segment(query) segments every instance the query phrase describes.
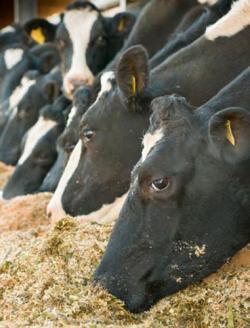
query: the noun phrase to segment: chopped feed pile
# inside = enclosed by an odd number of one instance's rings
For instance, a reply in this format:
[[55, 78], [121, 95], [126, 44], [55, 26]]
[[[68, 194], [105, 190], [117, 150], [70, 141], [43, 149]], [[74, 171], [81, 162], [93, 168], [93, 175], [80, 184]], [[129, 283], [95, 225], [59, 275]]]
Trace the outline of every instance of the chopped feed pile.
[[51, 193], [40, 193], [40, 194], [21, 196], [14, 198], [10, 201], [6, 201], [0, 200], [0, 233], [12, 230], [28, 230], [34, 227], [38, 227], [44, 225], [48, 225], [49, 223], [45, 210], [48, 202], [51, 197]]
[[10, 242], [15, 249], [15, 252], [6, 253], [5, 257], [0, 263], [0, 326], [16, 326], [57, 327], [70, 326], [93, 327], [101, 327], [105, 326], [114, 327], [128, 326], [133, 327], [170, 327], [182, 328], [209, 327], [247, 327], [247, 309], [249, 298], [249, 259], [249, 249], [243, 250], [239, 256], [241, 262], [248, 261], [242, 266], [235, 266], [236, 259], [230, 264], [225, 265], [219, 272], [205, 282], [191, 286], [185, 290], [162, 300], [148, 312], [140, 315], [134, 315], [125, 311], [121, 302], [107, 293], [102, 288], [91, 284], [91, 276], [103, 253], [112, 228], [112, 224], [102, 225], [95, 223], [79, 224], [73, 219], [68, 217], [58, 222], [55, 227], [49, 229], [42, 235], [36, 232], [37, 228], [33, 228], [32, 231], [16, 232], [16, 239], [13, 232], [0, 235], [0, 250], [5, 249]]
[[6, 183], [13, 172], [15, 168], [13, 166], [9, 166], [1, 162], [0, 163], [0, 189], [2, 189]]

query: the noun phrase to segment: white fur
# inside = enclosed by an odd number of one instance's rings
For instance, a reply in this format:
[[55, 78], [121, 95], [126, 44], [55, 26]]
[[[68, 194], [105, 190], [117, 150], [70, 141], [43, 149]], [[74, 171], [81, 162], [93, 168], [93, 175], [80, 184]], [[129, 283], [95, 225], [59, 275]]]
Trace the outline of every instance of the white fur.
[[79, 10], [74, 10], [66, 11], [64, 18], [64, 23], [67, 30], [69, 34], [72, 44], [73, 48], [73, 52], [71, 66], [69, 72], [65, 75], [64, 82], [64, 88], [67, 94], [71, 95], [72, 91], [72, 86], [70, 83], [70, 79], [76, 78], [77, 79], [85, 79], [92, 83], [94, 77], [87, 65], [86, 60], [86, 51], [88, 44], [90, 36], [91, 29], [97, 17], [97, 12], [93, 11], [89, 11], [89, 9], [83, 9]]
[[60, 15], [61, 14], [54, 14], [48, 17], [47, 18], [47, 19], [50, 23], [55, 25], [59, 24], [61, 20]]
[[36, 145], [43, 136], [57, 124], [56, 122], [52, 120], [48, 120], [44, 119], [45, 118], [41, 116], [38, 120], [35, 125], [34, 125], [28, 130], [24, 148], [23, 152], [20, 158], [19, 157], [18, 165], [22, 165], [31, 154]]
[[73, 106], [70, 111], [67, 121], [66, 127], [68, 127], [71, 123], [77, 112], [77, 108], [74, 106]]
[[207, 4], [211, 6], [217, 3], [219, 0], [198, 0], [199, 3], [203, 4]]
[[11, 26], [6, 26], [6, 27], [1, 29], [0, 32], [2, 34], [12, 32], [16, 31], [15, 30], [15, 28]]
[[18, 105], [18, 104], [24, 96], [28, 91], [31, 86], [35, 84], [36, 81], [34, 80], [30, 80], [26, 78], [23, 78], [20, 85], [17, 87], [15, 89], [9, 99], [9, 108], [12, 109]]
[[101, 82], [101, 88], [94, 103], [90, 106], [86, 112], [86, 113], [92, 109], [94, 105], [98, 102], [100, 98], [103, 94], [108, 92], [112, 89], [112, 85], [111, 81], [116, 78], [113, 71], [109, 71], [104, 73], [103, 73], [100, 80]]
[[146, 158], [151, 149], [152, 149], [159, 140], [163, 137], [163, 133], [161, 128], [159, 129], [158, 129], [151, 134], [152, 133], [147, 133], [144, 135], [143, 142], [142, 159], [143, 162]]
[[47, 214], [51, 213], [51, 218], [50, 218], [52, 222], [55, 222], [59, 220], [64, 216], [66, 215], [65, 211], [63, 210], [62, 203], [62, 196], [66, 188], [68, 183], [75, 171], [79, 163], [81, 157], [82, 147], [82, 142], [79, 138], [79, 140], [71, 154], [65, 169], [54, 194], [47, 207]]
[[224, 16], [214, 24], [206, 29], [205, 36], [208, 40], [213, 41], [219, 37], [230, 37], [236, 34], [245, 28], [250, 25], [250, 0], [239, 0], [233, 4], [231, 10]]
[[81, 222], [93, 221], [97, 221], [99, 223], [105, 223], [110, 222], [117, 219], [119, 215], [121, 209], [123, 205], [128, 193], [126, 193], [120, 197], [117, 197], [113, 203], [109, 204], [104, 204], [99, 210], [89, 213], [91, 214], [78, 216], [75, 218]]
[[4, 53], [4, 58], [7, 69], [11, 69], [13, 67], [19, 62], [20, 62], [23, 57], [24, 51], [23, 49], [17, 48], [13, 48], [11, 49], [7, 49]]

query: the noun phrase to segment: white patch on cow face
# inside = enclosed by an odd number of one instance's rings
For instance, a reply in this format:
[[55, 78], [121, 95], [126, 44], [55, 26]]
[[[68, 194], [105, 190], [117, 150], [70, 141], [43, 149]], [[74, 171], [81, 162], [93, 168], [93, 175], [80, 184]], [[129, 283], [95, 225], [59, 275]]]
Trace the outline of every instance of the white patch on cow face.
[[12, 26], [6, 26], [6, 27], [1, 29], [0, 32], [2, 34], [11, 32], [15, 32], [15, 28]]
[[97, 11], [90, 11], [86, 8], [87, 9], [75, 10], [71, 10], [66, 12], [64, 18], [64, 24], [69, 34], [72, 43], [73, 51], [72, 57], [71, 66], [68, 72], [64, 78], [64, 88], [67, 94], [71, 95], [74, 90], [72, 83], [72, 80], [85, 82], [87, 84], [91, 84], [93, 80], [93, 75], [87, 65], [86, 60], [86, 50], [89, 42], [91, 29], [98, 15]]
[[143, 162], [145, 160], [147, 156], [150, 151], [155, 145], [163, 136], [163, 132], [161, 128], [159, 129], [158, 129], [151, 134], [152, 133], [147, 133], [144, 135], [143, 142], [142, 158], [141, 158]]
[[61, 21], [60, 14], [54, 14], [52, 15], [48, 17], [47, 18], [47, 22], [48, 20], [51, 24], [58, 25]]
[[19, 62], [20, 62], [23, 57], [24, 51], [23, 49], [18, 48], [14, 49], [15, 48], [11, 49], [7, 49], [4, 53], [4, 59], [7, 69], [11, 69], [13, 67]]
[[77, 109], [74, 105], [71, 109], [70, 113], [69, 114], [66, 126], [67, 127], [70, 125], [77, 112]]
[[92, 108], [99, 100], [101, 96], [105, 93], [109, 92], [112, 88], [112, 80], [116, 79], [113, 71], [109, 71], [104, 73], [103, 73], [100, 80], [101, 82], [101, 88], [94, 103], [90, 106], [86, 112], [86, 115], [88, 111], [92, 109]]
[[30, 87], [36, 83], [36, 81], [34, 80], [30, 80], [26, 78], [23, 78], [20, 85], [16, 87], [9, 99], [9, 104], [10, 110], [17, 106], [18, 104], [24, 96], [28, 91]]
[[50, 216], [51, 222], [55, 222], [59, 220], [65, 216], [66, 214], [64, 210], [63, 211], [62, 201], [62, 197], [65, 190], [69, 181], [73, 175], [78, 166], [81, 157], [82, 149], [82, 142], [83, 141], [79, 140], [70, 156], [61, 178], [59, 182], [55, 192], [47, 207], [47, 214]]
[[211, 6], [217, 3], [219, 0], [198, 0], [198, 2], [202, 4], [206, 4]]
[[224, 16], [214, 24], [206, 29], [205, 36], [208, 40], [213, 41], [219, 37], [230, 37], [236, 34], [245, 28], [250, 25], [250, 0], [237, 0], [232, 6], [231, 10]]
[[127, 193], [119, 197], [117, 197], [113, 203], [109, 204], [104, 204], [99, 210], [89, 213], [91, 214], [85, 215], [80, 215], [75, 218], [80, 222], [95, 221], [99, 223], [107, 223], [116, 220], [118, 217], [121, 209], [124, 203], [128, 193]]
[[27, 134], [27, 138], [26, 138], [23, 152], [20, 158], [19, 157], [18, 165], [22, 165], [31, 154], [33, 150], [41, 138], [50, 130], [54, 127], [56, 126], [57, 122], [56, 122], [52, 120], [47, 120], [43, 117], [40, 117], [34, 126], [33, 126], [28, 130]]

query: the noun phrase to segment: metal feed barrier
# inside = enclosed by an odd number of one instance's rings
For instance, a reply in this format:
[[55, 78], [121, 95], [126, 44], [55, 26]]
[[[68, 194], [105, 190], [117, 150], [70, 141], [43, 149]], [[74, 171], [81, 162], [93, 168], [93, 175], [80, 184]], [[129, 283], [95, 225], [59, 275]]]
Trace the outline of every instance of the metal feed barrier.
[[[32, 18], [37, 16], [37, 0], [14, 0], [14, 21], [17, 22], [23, 23]], [[107, 9], [111, 8], [120, 4], [121, 11], [122, 11], [126, 10], [127, 2], [126, 0], [94, 0], [93, 2], [98, 8], [103, 9]]]

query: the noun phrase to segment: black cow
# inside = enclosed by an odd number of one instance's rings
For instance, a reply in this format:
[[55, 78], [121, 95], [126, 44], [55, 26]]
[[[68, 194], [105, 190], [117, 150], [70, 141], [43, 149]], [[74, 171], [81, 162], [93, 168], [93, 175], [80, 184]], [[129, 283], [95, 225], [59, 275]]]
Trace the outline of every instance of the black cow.
[[47, 105], [41, 110], [39, 118], [35, 125], [29, 129], [24, 138], [23, 142], [24, 144], [22, 154], [18, 161], [16, 168], [3, 190], [3, 199], [9, 199], [16, 196], [37, 192], [44, 178], [56, 159], [57, 155], [56, 148], [56, 142], [58, 137], [64, 128], [67, 116], [65, 112], [70, 102], [62, 96], [58, 97], [52, 105]]
[[29, 81], [29, 85], [24, 94], [16, 106], [12, 108], [7, 121], [0, 138], [0, 160], [6, 163], [6, 164], [15, 165], [21, 153], [21, 140], [29, 128], [35, 124], [38, 118], [40, 109], [47, 104], [52, 102], [59, 95], [61, 83], [61, 76], [58, 69], [54, 69], [51, 73], [41, 76], [36, 79]]
[[75, 90], [79, 85], [92, 83], [95, 74], [105, 67], [122, 45], [124, 40], [130, 31], [134, 22], [134, 15], [127, 13], [121, 13], [111, 18], [104, 18], [99, 10], [91, 3], [87, 1], [76, 1], [67, 7], [61, 23], [58, 28], [56, 35], [56, 40], [61, 57], [61, 68], [64, 79], [64, 90], [66, 95], [71, 99]]
[[[122, 197], [127, 191], [129, 184], [130, 171], [138, 159], [140, 150], [140, 137], [148, 125], [149, 109], [150, 103], [155, 97], [176, 92], [186, 97], [195, 106], [200, 105], [210, 98], [249, 65], [250, 47], [249, 39], [250, 27], [241, 22], [238, 31], [236, 25], [227, 31], [223, 28], [223, 24], [228, 24], [240, 8], [237, 3], [232, 10], [221, 20], [207, 29], [205, 35], [183, 49], [152, 71], [149, 77], [147, 56], [145, 50], [138, 46], [132, 48], [125, 52], [120, 61], [116, 73], [117, 87], [114, 78], [104, 75], [103, 88], [95, 103], [91, 106], [82, 119], [79, 143], [73, 152], [63, 175], [63, 183], [59, 184], [57, 189], [48, 207], [48, 212], [54, 221], [67, 213], [74, 215], [82, 215], [86, 218], [93, 217], [91, 213], [95, 212], [94, 218], [101, 218], [104, 208], [106, 213], [110, 212], [110, 217], [116, 217], [118, 209], [117, 197]], [[211, 39], [213, 35], [222, 36]], [[223, 57], [223, 65], [220, 64]], [[112, 211], [115, 206], [116, 211]]]
[[55, 191], [62, 174], [64, 170], [70, 155], [72, 152], [78, 140], [79, 136], [79, 131], [80, 121], [82, 116], [87, 109], [90, 103], [90, 90], [86, 87], [81, 86], [75, 91], [74, 97], [73, 106], [70, 111], [66, 126], [63, 132], [59, 137], [57, 141], [57, 152], [58, 154], [57, 159], [51, 169], [46, 176], [40, 188], [40, 191]]
[[205, 31], [207, 26], [214, 23], [223, 16], [230, 10], [231, 6], [231, 0], [221, 0], [217, 3], [210, 6], [203, 6], [199, 5], [195, 6], [188, 11], [179, 25], [173, 33], [165, 46], [160, 50], [153, 56], [150, 61], [150, 65], [151, 69], [157, 66], [172, 54], [176, 52], [180, 49], [186, 46], [195, 40], [202, 35]]
[[190, 284], [198, 281], [215, 271], [231, 256], [249, 242], [250, 230], [249, 220], [250, 214], [249, 190], [250, 176], [249, 170], [250, 160], [250, 147], [249, 143], [250, 133], [250, 67], [245, 72], [206, 104], [195, 111], [182, 97], [166, 96], [155, 99], [152, 104], [153, 112], [149, 134], [154, 135], [160, 128], [162, 137], [151, 148], [147, 154], [134, 169], [129, 193], [113, 231], [104, 256], [95, 274], [95, 279], [100, 282], [113, 294], [124, 301], [127, 309], [134, 312], [140, 312], [146, 310], [158, 300], [183, 288]]

